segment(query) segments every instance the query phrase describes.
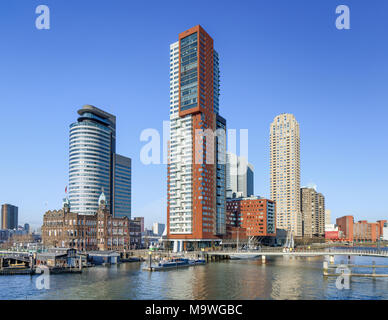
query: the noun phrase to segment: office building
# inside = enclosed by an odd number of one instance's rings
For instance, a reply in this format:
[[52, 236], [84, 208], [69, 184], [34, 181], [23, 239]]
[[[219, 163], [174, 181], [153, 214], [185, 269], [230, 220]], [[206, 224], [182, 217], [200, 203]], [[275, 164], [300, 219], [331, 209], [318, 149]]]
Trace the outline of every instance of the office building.
[[380, 235], [381, 239], [381, 240], [386, 241], [388, 241], [388, 224], [386, 221], [383, 226], [381, 236]]
[[154, 235], [161, 236], [163, 233], [165, 228], [165, 224], [155, 222], [153, 225], [153, 229], [152, 230]]
[[377, 223], [379, 227], [379, 233], [380, 237], [382, 237], [384, 233], [384, 227], [386, 226], [387, 222], [387, 220], [379, 220], [375, 223]]
[[140, 225], [140, 229], [141, 233], [144, 233], [145, 232], [144, 221], [144, 217], [134, 217], [134, 219], [133, 220], [138, 222]]
[[131, 219], [131, 169], [131, 159], [114, 153], [114, 169], [113, 192], [113, 206], [114, 210], [113, 213], [115, 217], [123, 217], [125, 216]]
[[379, 223], [371, 223], [365, 220], [361, 220], [356, 223], [354, 223], [353, 230], [353, 237], [354, 241], [359, 242], [373, 242], [377, 241], [380, 237], [380, 227]]
[[140, 222], [133, 219], [134, 220], [129, 220], [130, 226], [130, 245], [132, 249], [140, 249], [142, 246], [142, 239], [141, 224]]
[[240, 157], [230, 152], [226, 152], [226, 195], [228, 199], [235, 198], [245, 197], [249, 197], [254, 195], [254, 169], [252, 164], [248, 163], [244, 157]]
[[1, 229], [17, 229], [18, 227], [18, 207], [8, 204], [3, 204], [1, 210]]
[[244, 228], [246, 232], [246, 236], [251, 237], [276, 236], [275, 205], [274, 201], [258, 197], [253, 196], [251, 197], [245, 198], [227, 199], [227, 213], [229, 225], [233, 221], [235, 221], [234, 226]]
[[276, 116], [270, 127], [270, 196], [271, 200], [276, 201], [276, 222], [277, 228], [286, 230], [290, 232], [295, 236], [302, 236], [302, 228], [300, 206], [300, 138], [299, 125], [295, 118], [292, 114], [282, 114]]
[[325, 224], [327, 225], [331, 224], [331, 210], [327, 209], [325, 209]]
[[302, 236], [305, 237], [310, 238], [314, 236], [319, 237], [323, 237], [325, 234], [325, 203], [324, 196], [316, 191], [314, 187], [302, 187], [301, 190], [301, 208], [302, 230]]
[[342, 239], [348, 241], [353, 241], [353, 232], [354, 220], [353, 216], [347, 215], [349, 216], [344, 216], [336, 219], [336, 225], [338, 226], [339, 230], [342, 234]]
[[354, 222], [354, 217], [349, 215], [343, 217], [337, 218], [337, 223], [338, 227], [341, 232], [342, 236], [342, 240], [346, 241], [365, 242], [375, 242], [380, 239], [384, 239], [384, 229], [387, 225], [387, 220], [380, 220], [376, 222], [369, 222], [365, 220], [361, 220], [357, 222]]
[[79, 116], [77, 122], [70, 125], [69, 179], [69, 197], [73, 212], [81, 214], [95, 214], [98, 209], [98, 198], [102, 191], [106, 194], [107, 206], [112, 215], [131, 217], [131, 159], [116, 154], [116, 117], [100, 109], [90, 105], [85, 105], [78, 112]]
[[[216, 150], [216, 176], [215, 180], [216, 188], [216, 229], [215, 231], [218, 236], [226, 235], [226, 181], [227, 177], [226, 148], [226, 121], [224, 118], [217, 114], [216, 119], [216, 132], [220, 132], [223, 134], [216, 134], [215, 138]], [[214, 99], [217, 100], [214, 105], [217, 105], [217, 111], [218, 109], [218, 95], [215, 95]], [[214, 83], [218, 83], [218, 77]], [[218, 67], [215, 69], [218, 70]]]
[[202, 27], [198, 25], [179, 34], [179, 40], [170, 45], [170, 133], [168, 158], [167, 219], [167, 236], [169, 240], [174, 242], [174, 251], [184, 250], [188, 246], [207, 246], [216, 241], [220, 241], [220, 237], [225, 233], [226, 214], [225, 203], [226, 176], [225, 172], [226, 122], [219, 114], [219, 57], [213, 46], [213, 40]]

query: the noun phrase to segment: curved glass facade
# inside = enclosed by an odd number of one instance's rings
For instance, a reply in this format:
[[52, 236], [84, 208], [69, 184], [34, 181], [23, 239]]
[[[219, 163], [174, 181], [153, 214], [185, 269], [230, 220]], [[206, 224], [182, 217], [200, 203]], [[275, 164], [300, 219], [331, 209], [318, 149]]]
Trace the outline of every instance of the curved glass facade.
[[72, 211], [82, 214], [94, 214], [98, 208], [98, 200], [103, 188], [107, 198], [107, 203], [110, 204], [111, 161], [112, 129], [108, 126], [94, 121], [92, 117], [86, 120], [84, 115], [83, 119], [78, 122], [71, 125], [70, 130], [69, 170], [69, 195]]

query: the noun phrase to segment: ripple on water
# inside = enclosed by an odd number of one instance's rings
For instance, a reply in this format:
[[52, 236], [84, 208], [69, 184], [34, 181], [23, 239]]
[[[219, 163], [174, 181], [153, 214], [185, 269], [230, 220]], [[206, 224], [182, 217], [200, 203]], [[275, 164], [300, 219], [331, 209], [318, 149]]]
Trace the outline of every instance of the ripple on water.
[[[264, 265], [261, 260], [239, 261], [227, 261], [199, 266], [161, 272], [143, 272], [141, 263], [129, 263], [116, 266], [89, 268], [79, 275], [64, 274], [51, 276], [50, 281], [51, 290], [38, 290], [35, 286], [36, 276], [0, 276], [0, 299], [56, 299], [60, 300], [71, 299], [345, 299], [388, 299], [388, 279], [352, 278], [350, 290], [337, 290], [334, 277], [326, 278], [322, 277], [322, 258], [302, 258], [290, 259], [279, 257], [270, 257]], [[351, 263], [360, 264], [372, 264], [372, 259], [364, 257], [352, 258]], [[376, 264], [383, 264], [388, 262], [384, 259], [375, 259]], [[337, 258], [336, 263], [340, 262]]]

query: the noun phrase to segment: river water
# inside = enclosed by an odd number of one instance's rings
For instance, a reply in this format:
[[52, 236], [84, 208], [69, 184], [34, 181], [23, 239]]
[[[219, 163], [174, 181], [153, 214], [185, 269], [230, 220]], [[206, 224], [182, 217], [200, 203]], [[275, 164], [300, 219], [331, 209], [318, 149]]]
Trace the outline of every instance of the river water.
[[[50, 276], [50, 289], [37, 289], [36, 284], [37, 276], [0, 276], [0, 299], [54, 299], [58, 300], [71, 299], [388, 299], [388, 278], [363, 278], [353, 277], [350, 283], [350, 289], [339, 290], [335, 285], [336, 277], [323, 277], [322, 272], [323, 257], [299, 258], [269, 257], [264, 265], [260, 260], [231, 260], [211, 263], [188, 268], [158, 272], [152, 272], [143, 271], [144, 263], [128, 263], [107, 267], [96, 267], [87, 269], [81, 274], [63, 274]], [[350, 264], [372, 264], [372, 260], [378, 265], [387, 265], [387, 269], [379, 267], [376, 272], [388, 274], [388, 258], [351, 257]], [[346, 258], [338, 256], [334, 263], [341, 263]], [[366, 273], [371, 271], [357, 270]]]

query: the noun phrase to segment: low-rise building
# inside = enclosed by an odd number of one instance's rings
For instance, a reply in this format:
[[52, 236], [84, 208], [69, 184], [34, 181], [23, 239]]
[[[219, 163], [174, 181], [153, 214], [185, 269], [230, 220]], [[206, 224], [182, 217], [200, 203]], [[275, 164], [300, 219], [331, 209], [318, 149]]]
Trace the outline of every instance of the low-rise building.
[[142, 247], [142, 237], [141, 226], [141, 222], [134, 220], [130, 220], [130, 248], [133, 249], [138, 249]]
[[337, 224], [340, 232], [341, 232], [340, 236], [342, 240], [346, 241], [369, 242], [374, 242], [384, 237], [384, 227], [388, 222], [385, 220], [381, 220], [372, 223], [365, 220], [362, 220], [355, 223], [353, 216], [345, 216], [337, 219]]
[[99, 250], [123, 250], [133, 248], [137, 243], [141, 243], [140, 228], [140, 224], [130, 220], [127, 216], [119, 217], [114, 217], [110, 212], [107, 206], [105, 195], [102, 193], [99, 199], [99, 207], [96, 214], [79, 214], [71, 212], [69, 200], [64, 198], [63, 209], [46, 212], [43, 219], [42, 234], [42, 238], [43, 244], [47, 247], [60, 247], [75, 248], [82, 251]]
[[342, 232], [342, 240], [347, 241], [353, 241], [353, 232], [354, 220], [353, 216], [347, 215], [349, 216], [344, 216], [336, 219], [336, 224], [341, 232]]
[[247, 240], [246, 229], [241, 226], [241, 213], [237, 210], [227, 210], [226, 219], [226, 234], [224, 237], [225, 240], [239, 241], [243, 241]]
[[333, 224], [326, 224], [325, 227], [325, 240], [332, 241], [337, 241], [341, 239], [341, 233], [337, 225]]
[[227, 209], [228, 219], [234, 219], [237, 223], [236, 227], [241, 227], [245, 229], [247, 237], [254, 236], [276, 236], [275, 207], [274, 201], [254, 196], [252, 197], [229, 199], [227, 201]]
[[381, 239], [385, 241], [388, 241], [388, 223], [386, 222], [385, 222], [383, 227]]
[[354, 241], [363, 242], [369, 241], [374, 242], [378, 239], [380, 238], [380, 227], [378, 223], [370, 223], [366, 220], [362, 220], [354, 224], [354, 236], [353, 234]]

